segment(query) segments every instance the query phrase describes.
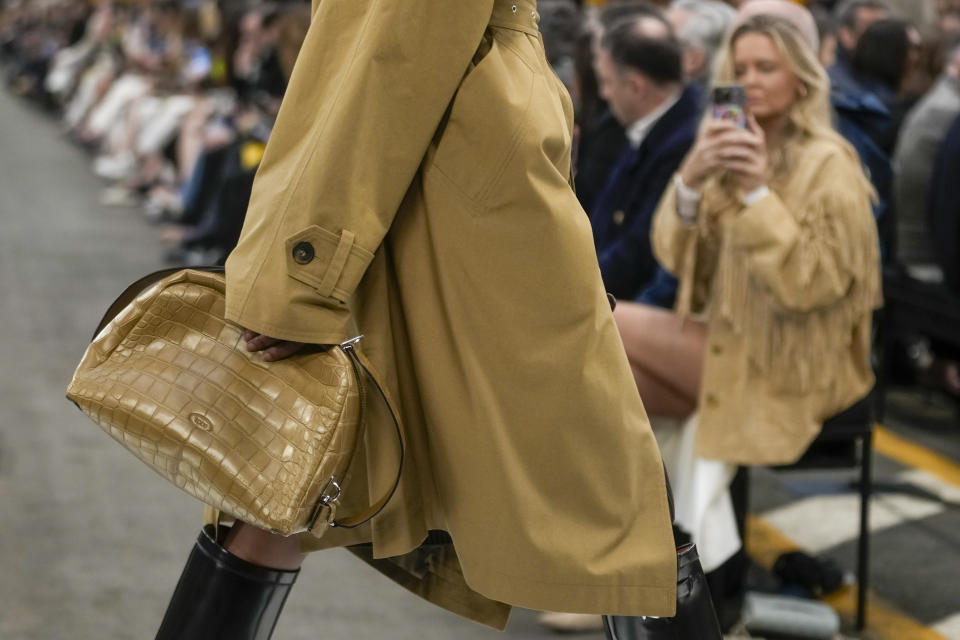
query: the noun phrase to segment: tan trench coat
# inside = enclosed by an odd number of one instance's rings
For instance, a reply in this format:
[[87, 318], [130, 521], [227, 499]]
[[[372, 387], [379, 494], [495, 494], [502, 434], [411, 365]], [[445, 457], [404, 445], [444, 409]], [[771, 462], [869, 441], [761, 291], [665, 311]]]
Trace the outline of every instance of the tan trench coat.
[[[364, 350], [399, 405], [409, 450], [399, 491], [373, 524], [354, 531], [332, 530], [321, 539], [303, 539], [304, 549], [348, 546], [393, 579], [433, 602], [492, 626], [503, 627], [510, 605], [549, 610], [666, 616], [674, 613], [676, 564], [662, 464], [602, 287], [589, 224], [569, 185], [572, 103], [544, 58], [533, 0], [446, 2], [427, 0], [324, 0], [315, 4], [314, 17], [254, 187], [243, 234], [226, 265], [228, 319], [273, 337], [313, 343], [337, 343], [362, 331]], [[395, 474], [396, 455], [380, 410], [349, 485], [344, 514], [382, 492]], [[432, 529], [448, 531], [455, 545], [418, 547]]]
[[741, 464], [787, 464], [797, 461], [820, 431], [824, 421], [861, 399], [873, 385], [870, 357], [871, 312], [881, 304], [877, 231], [871, 212], [868, 188], [859, 165], [833, 139], [806, 140], [791, 156], [790, 169], [771, 183], [771, 194], [749, 207], [715, 181], [705, 185], [696, 224], [686, 224], [677, 216], [675, 190], [670, 188], [655, 213], [652, 244], [659, 261], [680, 279], [677, 306], [678, 315], [700, 314], [707, 322], [708, 332], [698, 409], [700, 413], [695, 452], [701, 457]]

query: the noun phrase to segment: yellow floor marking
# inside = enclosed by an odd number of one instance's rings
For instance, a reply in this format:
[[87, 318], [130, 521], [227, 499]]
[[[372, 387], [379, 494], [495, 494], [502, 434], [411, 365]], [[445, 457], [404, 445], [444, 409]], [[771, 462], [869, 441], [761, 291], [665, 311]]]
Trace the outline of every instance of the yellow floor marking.
[[[867, 629], [862, 637], [877, 640], [948, 640], [947, 638], [899, 612], [893, 607], [872, 593], [868, 593]], [[801, 549], [799, 545], [759, 516], [751, 515], [747, 521], [747, 535], [746, 548], [751, 557], [766, 570], [770, 571], [777, 557], [784, 553]], [[856, 611], [856, 585], [849, 585], [822, 600], [836, 610], [844, 620], [846, 628], [852, 628]]]
[[879, 424], [875, 426], [874, 447], [877, 452], [902, 464], [925, 471], [950, 484], [960, 487], [960, 465], [947, 458], [892, 432]]

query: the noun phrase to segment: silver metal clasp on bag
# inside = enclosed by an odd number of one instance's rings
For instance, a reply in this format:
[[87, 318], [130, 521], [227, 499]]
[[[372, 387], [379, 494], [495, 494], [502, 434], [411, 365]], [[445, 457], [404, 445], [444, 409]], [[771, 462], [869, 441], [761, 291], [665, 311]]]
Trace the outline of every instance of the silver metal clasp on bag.
[[342, 349], [347, 350], [353, 348], [360, 340], [364, 338], [364, 334], [362, 334], [347, 340], [343, 342], [339, 345]]
[[325, 505], [334, 504], [339, 505], [342, 491], [340, 485], [334, 477], [331, 477], [321, 494], [320, 500], [321, 504]]
[[335, 477], [331, 476], [320, 495], [314, 515], [308, 529], [313, 530], [325, 507], [327, 514], [327, 522], [329, 526], [335, 526], [334, 519], [336, 511], [336, 507], [340, 505], [342, 489]]

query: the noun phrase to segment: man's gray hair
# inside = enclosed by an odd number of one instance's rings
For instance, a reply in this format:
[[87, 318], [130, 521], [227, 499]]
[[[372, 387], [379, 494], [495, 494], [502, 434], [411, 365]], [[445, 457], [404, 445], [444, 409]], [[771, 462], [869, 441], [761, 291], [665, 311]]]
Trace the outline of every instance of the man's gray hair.
[[677, 33], [678, 38], [684, 46], [689, 46], [702, 49], [705, 55], [704, 73], [709, 74], [717, 51], [721, 48], [729, 26], [738, 12], [729, 5], [719, 0], [674, 0], [669, 8], [688, 12], [690, 16]]

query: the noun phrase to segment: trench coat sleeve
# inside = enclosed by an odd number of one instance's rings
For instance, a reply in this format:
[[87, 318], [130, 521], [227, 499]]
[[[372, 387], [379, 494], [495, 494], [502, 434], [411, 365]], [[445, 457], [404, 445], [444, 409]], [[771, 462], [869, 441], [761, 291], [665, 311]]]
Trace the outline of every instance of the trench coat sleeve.
[[323, 344], [338, 343], [349, 337], [351, 321], [347, 303], [381, 244], [480, 42], [492, 12], [493, 0], [474, 0], [465, 3], [428, 0], [325, 0], [315, 4], [315, 11], [255, 182], [240, 241], [226, 263], [226, 317], [239, 325], [276, 338]]
[[855, 173], [860, 168], [838, 150], [826, 156], [820, 169], [815, 172], [811, 185], [811, 193], [798, 212], [791, 212], [775, 191], [754, 204], [746, 207], [731, 222], [730, 242], [745, 251], [748, 269], [786, 310], [803, 313], [834, 304], [846, 296], [855, 280], [865, 275], [867, 253], [871, 254], [869, 243], [876, 243], [875, 227], [871, 238], [867, 238], [866, 219], [872, 217], [868, 192], [861, 186], [863, 178]]

